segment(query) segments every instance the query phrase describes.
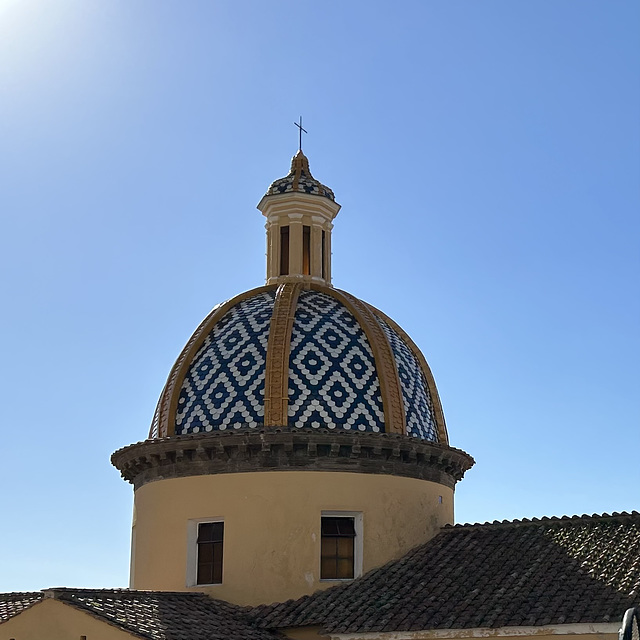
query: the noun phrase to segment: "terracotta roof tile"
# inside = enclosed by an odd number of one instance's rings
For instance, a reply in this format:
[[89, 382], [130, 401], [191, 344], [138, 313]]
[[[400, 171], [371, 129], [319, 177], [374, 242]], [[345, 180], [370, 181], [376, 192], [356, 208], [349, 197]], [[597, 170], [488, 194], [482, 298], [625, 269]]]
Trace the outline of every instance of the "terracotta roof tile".
[[548, 518], [445, 527], [438, 536], [400, 559], [370, 572], [358, 580], [295, 601], [259, 607], [254, 610], [266, 627], [319, 625], [332, 632], [397, 631], [456, 628], [493, 628], [505, 626], [532, 626], [619, 621], [627, 608], [640, 605], [640, 513]]
[[41, 600], [44, 596], [42, 592], [15, 592], [11, 593], [4, 593], [0, 594], [0, 623], [5, 621], [11, 618], [32, 606]]
[[201, 593], [140, 591], [126, 590], [56, 590], [56, 597], [102, 618], [113, 624], [145, 638], [156, 640], [224, 640], [231, 638], [242, 640], [276, 640], [280, 635], [259, 628], [246, 609], [223, 601], [213, 599]]
[[168, 592], [100, 589], [96, 590], [56, 588], [37, 593], [0, 595], [0, 621], [4, 621], [46, 597], [51, 597], [84, 611], [136, 636], [153, 640], [227, 640], [231, 638], [239, 640], [277, 640], [281, 637], [279, 633], [259, 628], [247, 610], [220, 600], [215, 600], [201, 593]]

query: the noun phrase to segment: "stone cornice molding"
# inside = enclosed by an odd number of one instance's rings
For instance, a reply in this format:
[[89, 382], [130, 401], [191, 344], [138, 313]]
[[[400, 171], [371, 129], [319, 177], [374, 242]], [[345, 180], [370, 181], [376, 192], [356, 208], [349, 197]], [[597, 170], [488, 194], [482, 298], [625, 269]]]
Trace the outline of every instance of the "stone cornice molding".
[[[325, 224], [333, 221], [342, 207], [334, 201], [324, 198], [320, 198], [316, 195], [296, 191], [279, 194], [269, 194], [264, 196], [258, 204], [257, 207], [269, 221], [273, 221], [284, 215], [291, 216], [297, 213], [302, 214], [319, 216]], [[295, 207], [295, 213], [291, 213], [292, 207]]]
[[152, 481], [192, 476], [245, 472], [278, 471], [334, 471], [391, 475], [432, 481], [453, 489], [455, 484], [474, 463], [473, 458], [461, 450], [397, 434], [385, 434], [265, 428], [264, 430], [246, 430], [177, 436], [141, 442], [118, 450], [111, 456], [111, 461], [125, 479], [137, 489]]

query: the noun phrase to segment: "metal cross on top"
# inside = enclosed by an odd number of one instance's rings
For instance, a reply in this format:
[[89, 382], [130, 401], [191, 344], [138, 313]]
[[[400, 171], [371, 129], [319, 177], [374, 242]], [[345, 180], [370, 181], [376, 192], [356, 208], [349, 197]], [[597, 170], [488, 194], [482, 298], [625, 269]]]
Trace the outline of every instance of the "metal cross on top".
[[302, 133], [308, 133], [302, 126], [302, 116], [300, 116], [299, 121], [299, 123], [294, 122], [294, 125], [299, 128], [299, 150], [302, 151]]

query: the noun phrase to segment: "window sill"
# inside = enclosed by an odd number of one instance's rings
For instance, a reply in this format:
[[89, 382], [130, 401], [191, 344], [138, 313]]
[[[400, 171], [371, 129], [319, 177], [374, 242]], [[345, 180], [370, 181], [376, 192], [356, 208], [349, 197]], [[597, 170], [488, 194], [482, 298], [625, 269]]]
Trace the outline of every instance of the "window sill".
[[340, 583], [345, 582], [349, 582], [353, 581], [357, 579], [357, 577], [353, 577], [355, 578], [331, 578], [333, 579], [325, 578], [320, 578], [319, 582], [327, 583], [332, 582], [336, 582]]

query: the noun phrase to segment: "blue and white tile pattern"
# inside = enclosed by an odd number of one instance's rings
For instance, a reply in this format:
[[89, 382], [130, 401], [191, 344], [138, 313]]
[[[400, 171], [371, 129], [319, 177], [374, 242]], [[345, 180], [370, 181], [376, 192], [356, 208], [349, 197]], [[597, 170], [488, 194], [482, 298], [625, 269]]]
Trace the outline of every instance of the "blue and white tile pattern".
[[289, 404], [288, 408], [289, 424], [301, 428], [305, 427], [354, 430], [376, 432], [384, 432], [384, 415], [379, 383], [373, 355], [365, 334], [350, 312], [332, 296], [313, 291], [302, 291], [299, 298], [292, 332], [289, 371]]
[[399, 375], [406, 419], [406, 430], [408, 435], [435, 442], [438, 442], [437, 428], [432, 400], [424, 374], [417, 359], [403, 339], [383, 320], [377, 316], [378, 321], [391, 345]]
[[264, 409], [265, 363], [270, 323], [274, 302], [275, 292], [264, 292], [237, 304], [218, 321], [198, 351], [184, 379], [179, 397], [176, 418], [176, 434], [198, 433], [247, 426], [255, 428], [263, 423]]
[[[321, 195], [335, 202], [335, 197], [333, 191], [313, 178], [307, 176], [303, 171], [298, 181], [297, 191], [313, 195]], [[293, 192], [294, 177], [292, 173], [289, 175], [273, 182], [267, 190], [267, 195], [271, 195], [284, 193]]]

